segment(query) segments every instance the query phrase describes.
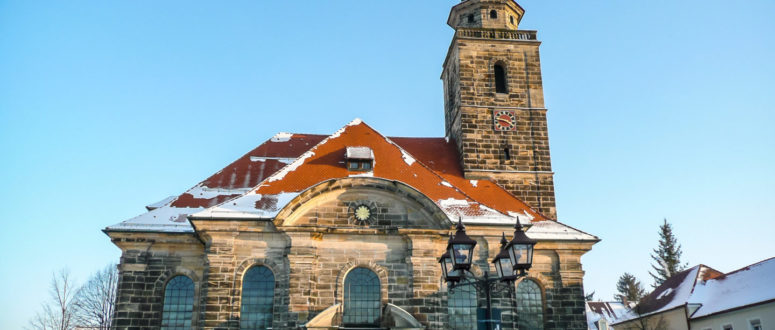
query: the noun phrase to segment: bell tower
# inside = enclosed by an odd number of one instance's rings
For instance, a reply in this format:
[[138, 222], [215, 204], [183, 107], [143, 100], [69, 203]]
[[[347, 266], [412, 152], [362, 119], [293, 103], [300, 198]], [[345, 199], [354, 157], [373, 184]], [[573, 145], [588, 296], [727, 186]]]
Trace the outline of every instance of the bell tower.
[[526, 11], [513, 0], [465, 0], [452, 8], [447, 23], [456, 30], [443, 66], [442, 78], [445, 92], [445, 133], [457, 143], [465, 176], [469, 179], [490, 179], [552, 219], [556, 219], [555, 197], [549, 147], [546, 115], [547, 111], [544, 104], [538, 40], [536, 31], [518, 29], [518, 24]]

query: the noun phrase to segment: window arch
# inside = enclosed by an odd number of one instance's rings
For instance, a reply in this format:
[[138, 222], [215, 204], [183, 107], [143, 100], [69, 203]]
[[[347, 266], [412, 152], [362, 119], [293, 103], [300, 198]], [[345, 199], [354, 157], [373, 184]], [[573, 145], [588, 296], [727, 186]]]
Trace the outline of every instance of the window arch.
[[344, 310], [342, 323], [346, 325], [378, 325], [380, 318], [380, 301], [381, 297], [380, 288], [380, 282], [376, 273], [366, 268], [359, 267], [350, 271], [345, 278], [344, 287]]
[[194, 293], [194, 282], [187, 276], [180, 275], [174, 277], [168, 281], [165, 287], [165, 291], [163, 305], [162, 322], [161, 329], [178, 330], [187, 330], [192, 328], [191, 322], [193, 313]]
[[497, 19], [497, 11], [495, 10], [491, 10], [490, 13], [490, 18], [493, 19]]
[[275, 280], [273, 273], [268, 267], [262, 266], [257, 266], [249, 269], [243, 277], [240, 319], [240, 329], [264, 329], [271, 328], [273, 315], [273, 303]]
[[495, 85], [496, 89], [496, 93], [507, 93], [507, 78], [506, 71], [502, 63], [498, 62], [494, 66]]
[[543, 298], [540, 286], [534, 280], [525, 279], [518, 284], [516, 295], [517, 295], [517, 304], [518, 326], [519, 329], [537, 330], [543, 330]]
[[[470, 284], [471, 280], [467, 279], [457, 286], [448, 290], [448, 301], [449, 329], [462, 330], [473, 329], [477, 329], [477, 295], [476, 288]], [[462, 284], [469, 283], [465, 285]]]

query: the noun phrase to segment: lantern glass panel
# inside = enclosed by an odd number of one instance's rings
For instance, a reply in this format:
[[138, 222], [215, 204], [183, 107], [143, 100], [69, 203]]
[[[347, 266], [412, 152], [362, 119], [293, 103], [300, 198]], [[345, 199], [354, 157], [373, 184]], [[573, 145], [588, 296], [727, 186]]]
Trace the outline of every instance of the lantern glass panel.
[[502, 269], [501, 277], [508, 276], [512, 276], [514, 271], [510, 260], [509, 258], [501, 258], [498, 263], [501, 266], [495, 266], [497, 267], [501, 269]]
[[513, 244], [509, 250], [511, 261], [515, 266], [520, 265], [524, 265], [529, 264], [530, 260], [529, 259], [528, 252], [529, 244]]
[[454, 265], [470, 265], [471, 261], [471, 249], [474, 247], [470, 244], [453, 244], [450, 251], [450, 255], [454, 256]]

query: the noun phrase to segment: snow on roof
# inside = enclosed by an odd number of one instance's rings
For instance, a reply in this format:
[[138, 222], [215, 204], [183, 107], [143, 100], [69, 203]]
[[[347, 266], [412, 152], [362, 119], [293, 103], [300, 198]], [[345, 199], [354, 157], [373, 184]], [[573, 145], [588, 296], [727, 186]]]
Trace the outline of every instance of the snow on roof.
[[348, 159], [374, 159], [374, 155], [372, 151], [369, 147], [358, 146], [356, 147], [347, 147], [346, 150], [345, 157]]
[[175, 200], [178, 196], [170, 196], [166, 198], [154, 203], [147, 205], [146, 208], [149, 211], [156, 209], [170, 203]]
[[597, 241], [601, 240], [597, 237], [556, 221], [550, 220], [546, 220], [542, 221], [536, 221], [532, 222], [532, 226], [525, 232], [530, 238], [538, 240], [564, 240], [587, 241]]
[[604, 317], [609, 324], [617, 322], [628, 314], [629, 310], [628, 306], [620, 302], [586, 302], [586, 316], [588, 325], [588, 329], [597, 329], [597, 322]]
[[775, 258], [771, 258], [730, 273], [707, 280], [698, 282], [688, 303], [701, 305], [695, 313], [691, 315], [692, 319], [700, 318], [732, 309], [768, 301], [775, 299], [775, 286], [772, 281], [775, 277]]
[[[168, 218], [181, 219], [193, 213], [205, 217], [271, 218], [296, 194], [323, 181], [352, 176], [340, 161], [348, 146], [358, 146], [369, 149], [372, 157], [378, 152], [386, 161], [375, 164], [372, 171], [358, 175], [395, 180], [413, 187], [434, 201], [451, 220], [462, 218], [466, 224], [513, 225], [517, 218], [523, 223], [546, 220], [545, 216], [539, 213], [492, 181], [486, 180], [466, 180], [458, 160], [458, 151], [455, 143], [447, 138], [384, 137], [357, 118], [329, 136], [304, 134], [279, 133], [216, 173], [180, 195], [148, 206], [158, 211], [154, 214], [148, 213], [108, 227], [106, 231], [133, 228], [149, 230], [157, 223], [160, 231], [174, 231], [189, 232], [193, 230], [187, 221], [175, 222], [173, 227], [164, 222], [152, 221], [158, 213], [164, 213]], [[559, 229], [552, 233], [571, 238], [576, 232], [569, 234]], [[442, 202], [452, 199], [460, 203]], [[543, 237], [552, 237], [547, 231]]]
[[[527, 219], [545, 220], [544, 216], [538, 213], [521, 201], [495, 185], [482, 185], [483, 180], [475, 187], [462, 177], [462, 171], [457, 163], [457, 149], [442, 139], [412, 138], [398, 138], [396, 143], [380, 134], [360, 120], [356, 119], [330, 136], [322, 140], [289, 165], [283, 168], [250, 191], [242, 196], [193, 215], [194, 218], [217, 218], [230, 217], [230, 213], [241, 218], [252, 216], [257, 219], [263, 219], [271, 213], [257, 205], [252, 209], [246, 206], [252, 204], [260, 196], [298, 193], [327, 180], [350, 177], [352, 173], [342, 164], [341, 155], [349, 152], [360, 153], [368, 150], [370, 155], [384, 160], [374, 166], [369, 176], [401, 182], [419, 191], [435, 202], [451, 220], [462, 218], [465, 223], [511, 225], [522, 216]], [[440, 173], [420, 162], [420, 166], [412, 166], [417, 158], [401, 146], [401, 141], [418, 150], [439, 154], [445, 151], [453, 153], [445, 157], [429, 156], [433, 166], [442, 169]], [[431, 142], [429, 151], [427, 146], [417, 147], [422, 142]], [[444, 148], [438, 148], [439, 141], [445, 144]], [[359, 146], [360, 150], [352, 150], [354, 144]], [[521, 215], [515, 217], [510, 212]]]
[[669, 278], [653, 291], [641, 300], [641, 302], [622, 319], [617, 322], [627, 321], [670, 310], [684, 305], [689, 298], [697, 278], [700, 273], [700, 269], [704, 265], [699, 265], [675, 274]]
[[107, 227], [106, 231], [140, 231], [144, 232], [148, 231], [159, 232], [193, 232], [193, 229], [187, 220], [188, 215], [204, 210], [204, 208], [178, 208], [167, 206], [163, 206], [117, 224]]

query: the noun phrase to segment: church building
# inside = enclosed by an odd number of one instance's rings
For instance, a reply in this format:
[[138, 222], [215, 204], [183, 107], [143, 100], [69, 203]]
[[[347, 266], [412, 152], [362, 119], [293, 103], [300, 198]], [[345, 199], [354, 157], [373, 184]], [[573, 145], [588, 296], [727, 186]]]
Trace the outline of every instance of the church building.
[[[146, 206], [147, 212], [103, 229], [121, 252], [115, 329], [482, 329], [485, 307], [491, 300], [494, 321], [503, 329], [586, 329], [581, 258], [600, 238], [558, 221], [550, 156], [537, 32], [517, 29], [525, 10], [513, 0], [465, 0], [452, 7], [447, 23], [456, 30], [442, 67], [445, 138], [388, 137], [357, 118], [330, 134], [279, 133], [183, 193]], [[439, 261], [459, 220], [476, 244], [470, 276], [495, 276], [492, 261], [500, 251], [502, 235], [510, 236], [517, 221], [525, 227], [527, 236], [537, 241], [531, 269], [506, 290], [495, 291], [487, 297], [473, 286], [454, 287], [446, 284]]]

